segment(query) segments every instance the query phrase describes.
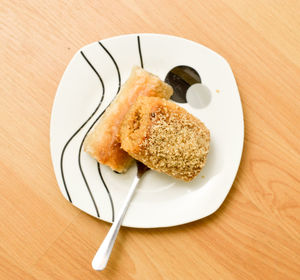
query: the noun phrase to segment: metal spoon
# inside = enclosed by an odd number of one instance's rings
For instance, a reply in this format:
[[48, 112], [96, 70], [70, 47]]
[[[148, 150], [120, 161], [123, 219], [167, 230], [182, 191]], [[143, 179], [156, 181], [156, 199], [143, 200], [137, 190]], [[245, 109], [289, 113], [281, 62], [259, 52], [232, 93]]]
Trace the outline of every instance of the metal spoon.
[[142, 176], [149, 168], [144, 165], [141, 162], [137, 161], [137, 174], [133, 181], [126, 198], [117, 216], [104, 240], [97, 251], [92, 262], [93, 269], [98, 270], [104, 270], [106, 266], [108, 261], [114, 244], [118, 233], [127, 210], [132, 199], [134, 193]]

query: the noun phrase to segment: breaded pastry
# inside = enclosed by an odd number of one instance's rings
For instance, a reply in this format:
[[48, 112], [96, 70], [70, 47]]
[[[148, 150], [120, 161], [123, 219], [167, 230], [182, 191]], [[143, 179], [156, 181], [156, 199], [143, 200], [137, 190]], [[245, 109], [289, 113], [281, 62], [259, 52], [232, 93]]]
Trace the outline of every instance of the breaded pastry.
[[107, 165], [117, 172], [125, 172], [133, 161], [132, 157], [120, 147], [120, 138], [119, 133], [120, 127], [125, 115], [131, 106], [136, 100], [138, 96], [154, 96], [169, 99], [173, 92], [173, 88], [162, 81], [156, 76], [146, 71], [139, 67], [134, 67], [129, 78], [123, 86], [115, 99], [106, 110], [105, 112], [86, 137], [84, 144], [84, 150], [101, 163]]
[[137, 101], [131, 108], [126, 115], [121, 127], [120, 135], [121, 137], [121, 147], [133, 157], [152, 169], [186, 181], [190, 181], [197, 176], [206, 163], [206, 158], [209, 150], [210, 132], [201, 121], [189, 113], [184, 109], [171, 101], [155, 97], [139, 97]]

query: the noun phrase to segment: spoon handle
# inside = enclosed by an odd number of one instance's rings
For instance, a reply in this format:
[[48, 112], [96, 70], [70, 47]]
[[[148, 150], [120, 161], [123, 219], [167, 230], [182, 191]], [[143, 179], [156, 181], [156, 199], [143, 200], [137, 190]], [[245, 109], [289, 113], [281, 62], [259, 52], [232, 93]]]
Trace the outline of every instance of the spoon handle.
[[129, 205], [134, 193], [137, 186], [140, 180], [140, 176], [137, 175], [134, 179], [128, 193], [126, 198], [119, 212], [117, 217], [104, 240], [97, 251], [92, 262], [92, 265], [93, 269], [98, 270], [103, 270], [106, 266], [108, 261], [115, 241], [121, 225]]

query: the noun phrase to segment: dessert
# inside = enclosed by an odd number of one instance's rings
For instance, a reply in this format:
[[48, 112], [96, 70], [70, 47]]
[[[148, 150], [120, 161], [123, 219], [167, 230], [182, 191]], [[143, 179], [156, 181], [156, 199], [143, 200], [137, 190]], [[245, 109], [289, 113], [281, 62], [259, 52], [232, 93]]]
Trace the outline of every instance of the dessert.
[[198, 175], [205, 164], [207, 155], [209, 150], [210, 132], [201, 121], [173, 102], [157, 97], [139, 97], [135, 104], [130, 108], [123, 121], [120, 132], [121, 142], [121, 148], [134, 158], [138, 160], [150, 168], [188, 182]]
[[156, 76], [146, 71], [139, 67], [134, 67], [129, 78], [123, 86], [115, 99], [106, 110], [99, 120], [94, 126], [87, 136], [84, 142], [84, 150], [97, 160], [97, 161], [110, 167], [115, 171], [121, 173], [125, 172], [133, 161], [132, 157], [125, 151], [121, 149], [120, 138], [120, 126], [127, 112], [131, 106], [139, 96], [152, 96], [169, 99], [173, 92], [173, 88], [162, 81]]

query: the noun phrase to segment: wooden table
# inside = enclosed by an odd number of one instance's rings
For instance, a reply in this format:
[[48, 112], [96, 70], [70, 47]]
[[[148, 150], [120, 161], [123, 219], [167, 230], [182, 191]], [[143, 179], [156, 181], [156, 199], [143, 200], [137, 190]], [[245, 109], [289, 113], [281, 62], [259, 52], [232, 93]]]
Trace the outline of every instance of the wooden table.
[[[1, 162], [0, 175], [0, 279], [65, 279], [300, 279], [300, 209], [299, 205], [300, 195], [300, 93], [300, 1], [247, 1], [239, 0], [217, 1], [132, 1], [18, 1], [2, 0], [0, 4], [0, 68], [1, 116], [0, 153]], [[121, 34], [140, 32], [165, 33], [187, 38], [203, 44], [224, 56], [230, 62], [238, 84], [244, 109], [245, 127], [245, 144], [241, 165], [234, 184], [225, 202], [217, 212], [209, 217], [183, 226], [161, 229], [121, 229], [107, 269], [102, 272], [95, 272], [91, 267], [91, 261], [97, 248], [111, 225], [91, 217], [72, 206], [61, 195], [53, 172], [49, 149], [49, 124], [52, 105], [58, 83], [67, 64], [79, 48], [94, 41]]]

